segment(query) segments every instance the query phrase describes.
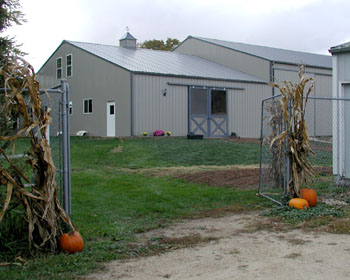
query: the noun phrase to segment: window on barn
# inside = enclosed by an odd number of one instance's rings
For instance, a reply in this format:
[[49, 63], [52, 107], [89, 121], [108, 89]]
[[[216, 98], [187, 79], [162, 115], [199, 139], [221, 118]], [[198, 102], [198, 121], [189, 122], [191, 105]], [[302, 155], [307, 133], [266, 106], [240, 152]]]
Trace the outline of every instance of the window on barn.
[[72, 75], [72, 54], [70, 54], [66, 56], [66, 71], [67, 77], [71, 77]]
[[227, 108], [226, 103], [226, 91], [220, 90], [212, 90], [211, 93], [211, 114], [221, 114], [225, 115], [226, 113]]
[[92, 112], [92, 99], [84, 99], [83, 104], [83, 110], [84, 114], [91, 114]]
[[194, 88], [193, 90], [192, 88], [191, 107], [191, 113], [194, 114], [200, 114], [198, 115], [204, 114], [208, 114], [207, 101], [207, 89]]
[[60, 58], [57, 58], [56, 63], [56, 75], [57, 79], [61, 79], [62, 77], [62, 57], [58, 57]]

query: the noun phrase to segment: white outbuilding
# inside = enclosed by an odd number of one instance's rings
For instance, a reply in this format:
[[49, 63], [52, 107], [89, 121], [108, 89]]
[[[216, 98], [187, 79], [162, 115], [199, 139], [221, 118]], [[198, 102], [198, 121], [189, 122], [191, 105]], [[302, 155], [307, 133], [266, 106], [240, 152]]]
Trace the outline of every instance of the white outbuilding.
[[333, 55], [333, 97], [339, 99], [333, 102], [333, 173], [338, 184], [350, 184], [350, 42], [330, 48], [329, 52]]

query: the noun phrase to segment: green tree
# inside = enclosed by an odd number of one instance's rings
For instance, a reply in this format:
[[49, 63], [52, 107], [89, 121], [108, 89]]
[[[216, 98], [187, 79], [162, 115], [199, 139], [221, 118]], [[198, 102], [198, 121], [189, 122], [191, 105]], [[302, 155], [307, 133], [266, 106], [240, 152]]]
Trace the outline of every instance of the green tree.
[[[19, 25], [23, 22], [25, 22], [23, 13], [20, 10], [21, 7], [18, 0], [0, 0], [0, 70], [6, 67], [15, 62], [17, 58], [24, 54], [19, 50], [19, 46], [16, 43], [14, 38], [9, 36], [4, 36], [4, 31], [6, 30], [14, 24], [19, 24]], [[16, 125], [17, 116], [14, 114], [9, 115], [5, 113], [5, 109], [4, 94], [0, 92], [0, 131], [1, 135], [8, 135]], [[5, 83], [4, 76], [0, 73], [0, 88], [3, 88]]]
[[152, 39], [154, 40], [147, 40], [143, 42], [140, 46], [142, 48], [157, 50], [170, 51], [177, 45], [179, 44], [179, 40], [177, 39], [168, 38], [165, 42], [162, 40]]
[[11, 57], [22, 54], [18, 48], [15, 41], [13, 37], [5, 36], [4, 37], [3, 32], [14, 24], [19, 24], [19, 25], [25, 21], [23, 13], [20, 10], [21, 7], [18, 0], [0, 0], [0, 59], [0, 65], [3, 65], [7, 63]]

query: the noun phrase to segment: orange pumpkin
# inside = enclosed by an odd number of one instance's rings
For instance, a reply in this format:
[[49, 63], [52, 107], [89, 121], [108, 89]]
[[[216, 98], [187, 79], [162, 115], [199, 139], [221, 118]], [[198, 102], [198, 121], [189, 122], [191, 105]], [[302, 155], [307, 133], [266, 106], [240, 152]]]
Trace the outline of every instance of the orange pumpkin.
[[83, 239], [79, 233], [80, 232], [74, 231], [73, 232], [67, 233], [64, 234], [60, 236], [59, 243], [60, 247], [63, 251], [71, 253], [80, 252], [84, 249]]
[[305, 189], [301, 189], [301, 194], [304, 199], [308, 201], [310, 207], [316, 206], [317, 202], [317, 195], [315, 190], [310, 188], [303, 188]]
[[291, 207], [292, 209], [292, 207], [300, 210], [305, 209], [309, 207], [309, 205], [307, 201], [308, 200], [306, 200], [302, 198], [294, 198], [289, 201], [289, 207]]

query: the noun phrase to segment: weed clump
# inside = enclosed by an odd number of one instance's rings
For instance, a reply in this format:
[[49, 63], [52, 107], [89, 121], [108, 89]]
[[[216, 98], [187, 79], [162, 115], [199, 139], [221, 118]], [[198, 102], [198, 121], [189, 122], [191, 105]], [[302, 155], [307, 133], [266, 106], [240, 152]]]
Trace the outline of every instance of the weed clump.
[[299, 222], [308, 221], [316, 218], [327, 217], [325, 216], [332, 217], [340, 217], [344, 216], [344, 211], [340, 208], [335, 208], [330, 206], [322, 205], [321, 204], [314, 207], [310, 207], [301, 211], [297, 209], [291, 208], [287, 206], [283, 206], [266, 210], [261, 213], [262, 216], [273, 217], [279, 217], [288, 222]]

